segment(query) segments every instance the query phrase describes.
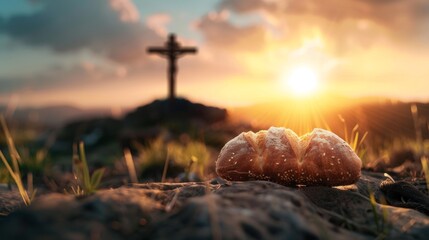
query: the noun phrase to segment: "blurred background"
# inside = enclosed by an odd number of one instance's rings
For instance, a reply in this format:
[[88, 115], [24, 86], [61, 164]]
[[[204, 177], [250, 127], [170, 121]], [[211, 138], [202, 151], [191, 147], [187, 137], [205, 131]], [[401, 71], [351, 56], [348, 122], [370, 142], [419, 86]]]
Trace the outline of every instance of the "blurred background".
[[[322, 5], [318, 0], [301, 1], [265, 0], [184, 0], [180, 1], [116, 0], [0, 0], [0, 112], [4, 115], [13, 140], [26, 161], [23, 165], [43, 178], [48, 168], [51, 176], [58, 172], [70, 172], [74, 144], [82, 140], [88, 150], [89, 163], [95, 168], [109, 166], [112, 171], [105, 176], [126, 175], [123, 149], [130, 149], [138, 168], [139, 176], [145, 179], [160, 179], [166, 158], [174, 158], [170, 176], [174, 178], [185, 172], [192, 172], [200, 178], [213, 171], [213, 165], [219, 151], [227, 141], [243, 131], [266, 129], [270, 126], [284, 126], [303, 134], [318, 126], [333, 131], [352, 144], [369, 169], [392, 169], [416, 177], [421, 171], [420, 160], [429, 150], [428, 133], [429, 101], [429, 2], [424, 0], [371, 1], [367, 0], [325, 0]], [[198, 47], [198, 54], [186, 56], [178, 62], [177, 99], [173, 105], [167, 103], [167, 62], [158, 56], [146, 54], [147, 47], [164, 45], [169, 33], [175, 33], [181, 46]], [[0, 138], [3, 150], [7, 152], [7, 136], [2, 134]]]

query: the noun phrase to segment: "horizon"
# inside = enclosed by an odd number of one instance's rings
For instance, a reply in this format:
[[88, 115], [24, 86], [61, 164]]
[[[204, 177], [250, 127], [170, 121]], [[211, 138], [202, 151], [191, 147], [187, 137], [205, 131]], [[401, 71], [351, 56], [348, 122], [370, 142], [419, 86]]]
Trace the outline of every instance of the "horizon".
[[[380, 96], [368, 96], [348, 97], [344, 95], [334, 94], [317, 94], [317, 95], [302, 97], [286, 97], [288, 96], [263, 101], [253, 102], [245, 104], [227, 105], [216, 104], [216, 102], [200, 101], [197, 99], [189, 98], [182, 96], [177, 96], [177, 99], [183, 99], [188, 100], [193, 103], [203, 104], [203, 105], [227, 109], [230, 110], [253, 107], [262, 106], [269, 104], [278, 104], [294, 102], [304, 105], [310, 103], [320, 101], [332, 103], [334, 101], [342, 100], [341, 104], [331, 106], [337, 107], [346, 104], [386, 103], [411, 103], [429, 104], [429, 100], [425, 101], [401, 99], [398, 99]], [[54, 102], [56, 103], [40, 104], [33, 104], [23, 105], [13, 103], [11, 104], [6, 104], [0, 103], [0, 107], [18, 109], [38, 109], [54, 107], [69, 107], [84, 110], [112, 110], [112, 106], [106, 105], [92, 106], [76, 104], [65, 102]], [[135, 104], [124, 106], [119, 106], [120, 110], [132, 109], [151, 104], [151, 102], [158, 101], [168, 100], [167, 96], [166, 97], [153, 98]]]
[[[198, 48], [198, 54], [186, 56], [178, 62], [177, 95], [194, 101], [229, 108], [244, 106], [273, 101], [309, 90], [306, 85], [313, 85], [309, 96], [333, 94], [357, 98], [386, 98], [407, 102], [428, 102], [429, 96], [426, 91], [429, 74], [429, 29], [429, 2], [417, 0], [403, 0], [378, 2], [349, 0], [343, 1], [330, 0], [322, 5], [314, 1], [292, 1], [287, 4], [279, 0], [255, 0], [251, 2], [239, 0], [184, 1], [177, 3], [162, 1], [152, 2], [125, 0], [95, 0], [91, 2], [56, 0], [27, 1], [27, 0], [3, 2], [0, 17], [0, 105], [33, 106], [69, 105], [81, 108], [129, 108], [167, 97], [167, 62], [162, 58], [147, 54], [146, 49], [153, 46], [163, 46], [169, 33], [175, 33], [181, 46]], [[53, 22], [62, 22], [58, 26]], [[391, 15], [398, 16], [392, 20]]]

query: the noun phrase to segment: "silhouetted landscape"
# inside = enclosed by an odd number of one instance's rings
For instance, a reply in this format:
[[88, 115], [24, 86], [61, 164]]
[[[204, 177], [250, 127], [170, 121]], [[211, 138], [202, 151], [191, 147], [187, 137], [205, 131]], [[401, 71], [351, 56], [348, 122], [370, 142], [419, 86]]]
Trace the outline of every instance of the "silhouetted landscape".
[[[40, 136], [15, 143], [19, 151], [26, 154], [21, 166], [21, 173], [24, 180], [31, 173], [34, 186], [38, 191], [35, 204], [24, 210], [18, 193], [3, 189], [1, 213], [9, 216], [2, 221], [1, 228], [8, 238], [22, 237], [27, 238], [34, 237], [87, 235], [96, 224], [102, 224], [101, 237], [110, 239], [117, 234], [124, 236], [149, 236], [153, 238], [168, 238], [169, 234], [177, 233], [179, 227], [187, 229], [180, 238], [187, 238], [189, 233], [200, 232], [202, 238], [212, 234], [211, 222], [204, 222], [206, 227], [187, 225], [188, 215], [195, 218], [209, 208], [226, 204], [224, 208], [208, 214], [215, 214], [218, 218], [220, 230], [227, 238], [246, 237], [256, 234], [262, 238], [270, 238], [274, 235], [300, 236], [304, 231], [314, 237], [318, 235], [317, 227], [310, 225], [301, 225], [295, 230], [285, 228], [265, 233], [264, 226], [271, 228], [286, 221], [291, 224], [290, 220], [265, 220], [256, 225], [244, 226], [242, 232], [224, 226], [220, 222], [242, 225], [242, 216], [227, 217], [233, 209], [243, 208], [224, 200], [248, 187], [249, 195], [236, 196], [234, 202], [242, 201], [253, 206], [268, 204], [266, 200], [255, 198], [253, 194], [271, 195], [273, 199], [268, 203], [275, 209], [284, 205], [284, 201], [292, 201], [293, 208], [287, 207], [278, 212], [293, 211], [295, 219], [308, 215], [323, 223], [324, 228], [329, 229], [333, 223], [324, 219], [344, 217], [353, 226], [353, 230], [347, 227], [343, 230], [327, 230], [330, 235], [342, 238], [363, 238], [381, 234], [377, 231], [385, 231], [398, 237], [404, 236], [399, 223], [387, 223], [388, 219], [377, 220], [389, 225], [379, 229], [371, 227], [373, 219], [371, 206], [376, 207], [377, 203], [364, 200], [366, 193], [375, 194], [376, 201], [389, 201], [385, 204], [412, 209], [402, 221], [416, 221], [415, 235], [420, 237], [420, 226], [426, 226], [426, 218], [416, 212], [429, 213], [424, 195], [402, 195], [402, 189], [407, 188], [427, 194], [426, 184], [419, 180], [423, 173], [419, 160], [427, 153], [418, 144], [416, 132], [420, 132], [421, 144], [425, 145], [428, 138], [427, 120], [429, 104], [394, 102], [385, 100], [360, 103], [353, 101], [337, 108], [319, 108], [327, 110], [319, 116], [329, 128], [343, 138], [362, 138], [363, 134], [368, 133], [358, 152], [364, 164], [362, 176], [357, 185], [357, 196], [342, 188], [311, 187], [305, 188], [288, 188], [261, 181], [245, 183], [227, 183], [216, 176], [214, 163], [223, 145], [243, 131], [266, 129], [270, 122], [275, 126], [288, 126], [279, 115], [293, 113], [293, 102], [286, 101], [246, 107], [231, 110], [203, 105], [184, 99], [177, 99], [172, 102], [168, 100], [156, 100], [117, 117], [84, 115], [84, 119], [78, 119], [85, 111], [75, 110], [61, 126], [38, 123], [47, 127], [39, 130]], [[84, 142], [90, 173], [102, 168], [104, 172], [96, 194], [77, 200], [69, 197], [80, 193], [72, 191], [78, 182], [73, 179], [79, 171], [72, 158], [77, 157], [76, 146], [79, 142]], [[82, 229], [77, 232], [62, 224], [48, 225], [46, 221], [53, 218], [61, 222], [74, 217], [83, 218], [87, 211], [94, 211], [92, 217], [73, 226]], [[124, 160], [123, 149], [129, 149], [134, 161], [138, 184], [134, 183]], [[140, 202], [145, 206], [137, 212], [127, 208], [122, 209], [116, 208], [116, 194], [123, 194], [129, 201], [120, 204], [132, 205]], [[26, 227], [26, 233], [14, 233], [11, 229], [30, 217], [39, 219]], [[355, 201], [342, 210], [323, 205], [327, 202]], [[325, 212], [321, 217], [311, 210], [301, 211], [303, 203], [306, 209], [311, 209], [307, 204], [314, 204]], [[65, 212], [60, 216], [44, 211], [51, 206], [60, 206]], [[411, 107], [417, 106], [420, 128], [416, 130]], [[384, 181], [383, 172], [388, 172], [393, 178], [404, 179], [397, 183]], [[380, 208], [380, 213], [395, 217], [397, 212]], [[136, 222], [130, 229], [121, 218], [126, 218]], [[51, 108], [51, 115], [60, 115], [63, 108]], [[76, 206], [83, 209], [95, 207], [99, 210], [84, 210], [75, 216]], [[99, 219], [100, 214], [107, 214], [117, 220]], [[9, 153], [7, 145], [3, 137], [2, 152]], [[397, 200], [398, 196], [409, 196], [405, 202]], [[258, 216], [264, 216], [269, 213], [258, 209]], [[36, 159], [41, 150], [46, 159]], [[161, 205], [168, 209], [165, 214], [158, 209]], [[19, 135], [18, 128], [11, 128], [12, 133]], [[316, 121], [305, 127], [318, 127]], [[206, 191], [215, 191], [215, 196], [207, 195]], [[296, 126], [293, 119], [289, 117], [291, 126]], [[164, 215], [172, 212], [171, 217], [165, 219]], [[338, 211], [347, 211], [337, 215], [331, 215]], [[206, 185], [197, 182], [210, 180]], [[369, 213], [366, 218], [362, 215], [362, 211]], [[114, 187], [117, 191], [103, 190]], [[157, 226], [169, 226], [166, 230]], [[289, 194], [291, 198], [285, 197], [281, 194]], [[395, 196], [391, 191], [400, 191]], [[139, 228], [137, 223], [145, 221]], [[269, 189], [277, 189], [272, 194]], [[351, 130], [358, 125], [356, 132]], [[118, 226], [110, 225], [117, 221]], [[51, 132], [50, 136], [43, 131]], [[52, 109], [60, 109], [59, 113]], [[132, 200], [138, 196], [140, 200]]]

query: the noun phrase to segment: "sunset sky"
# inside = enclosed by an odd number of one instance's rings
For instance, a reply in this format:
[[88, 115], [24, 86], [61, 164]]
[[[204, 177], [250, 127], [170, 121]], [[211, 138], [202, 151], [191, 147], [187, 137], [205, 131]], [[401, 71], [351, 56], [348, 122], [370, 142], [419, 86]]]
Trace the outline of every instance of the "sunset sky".
[[0, 104], [14, 104], [19, 106], [38, 105], [72, 104], [83, 107], [127, 107], [139, 105], [167, 95], [166, 60], [146, 53], [147, 46], [163, 46], [169, 32], [175, 32], [182, 45], [198, 47], [199, 53], [180, 58], [177, 93], [194, 101], [225, 106], [237, 106], [273, 100], [294, 94], [287, 82], [297, 72], [305, 68], [317, 78], [317, 87], [314, 94], [325, 92], [355, 97], [375, 96], [390, 97], [402, 100], [429, 101], [429, 0], [219, 0], [31, 0], [0, 0]]

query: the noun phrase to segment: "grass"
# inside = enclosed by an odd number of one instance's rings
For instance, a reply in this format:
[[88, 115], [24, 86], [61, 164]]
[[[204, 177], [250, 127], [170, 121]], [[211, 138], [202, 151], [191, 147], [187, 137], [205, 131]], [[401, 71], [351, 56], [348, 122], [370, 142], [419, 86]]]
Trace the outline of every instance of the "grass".
[[428, 192], [429, 195], [429, 170], [428, 161], [428, 157], [424, 156], [425, 157], [421, 157], [421, 162], [422, 168], [425, 178], [426, 185]]
[[22, 154], [21, 153], [22, 159], [22, 168], [24, 173], [30, 173], [36, 176], [40, 176], [43, 175], [50, 163], [48, 156], [48, 152], [46, 148], [35, 150], [37, 151], [30, 151], [30, 149], [26, 148], [22, 149], [20, 149]]
[[[425, 146], [425, 141], [424, 143], [422, 135], [423, 136], [421, 127], [421, 123], [418, 108], [416, 104], [411, 105], [411, 112], [413, 119], [417, 144], [417, 148], [416, 150], [419, 154], [423, 173], [425, 178], [426, 186], [429, 195], [429, 169], [428, 162], [429, 160], [427, 156], [427, 146]], [[429, 124], [427, 124], [427, 127], [429, 131]]]
[[[340, 114], [338, 116], [343, 125], [344, 131], [344, 139], [351, 147], [359, 157], [363, 160], [366, 155], [369, 148], [364, 144], [365, 140], [368, 135], [367, 131], [361, 135], [359, 131], [359, 125], [357, 124], [349, 131], [347, 124], [344, 118]], [[381, 206], [381, 213], [378, 209], [378, 205], [373, 191], [368, 185], [369, 193], [369, 200], [371, 207], [374, 223], [375, 221], [375, 231], [377, 234], [377, 239], [385, 239], [388, 235], [390, 230], [390, 226], [388, 220], [388, 213], [386, 209]], [[383, 196], [381, 196], [380, 203], [386, 205], [387, 203]], [[384, 175], [394, 181], [390, 175]]]
[[84, 143], [80, 142], [78, 146], [74, 145], [73, 148], [73, 166], [74, 176], [77, 181], [77, 185], [71, 188], [73, 194], [77, 196], [84, 196], [89, 195], [97, 191], [104, 173], [104, 168], [98, 169], [91, 174], [90, 173], [85, 152]]
[[[390, 227], [388, 220], [388, 213], [386, 209], [381, 206], [381, 215], [377, 210], [377, 204], [374, 193], [369, 186], [369, 198], [372, 211], [373, 215], [373, 219], [375, 223], [376, 227], [376, 233], [378, 234], [377, 239], [385, 239], [389, 233]], [[386, 202], [383, 196], [381, 199], [382, 204], [386, 205]]]
[[138, 179], [135, 166], [134, 161], [132, 157], [132, 155], [129, 149], [125, 149], [124, 152], [124, 156], [125, 164], [126, 164], [129, 175], [132, 184], [133, 183], [138, 183]]
[[344, 130], [344, 139], [351, 147], [360, 158], [363, 159], [367, 151], [367, 149], [365, 145], [364, 146], [364, 142], [368, 134], [367, 130], [363, 135], [360, 135], [359, 131], [359, 124], [356, 124], [350, 132], [349, 134], [349, 132], [346, 121], [341, 115], [338, 115], [338, 116], [340, 120], [343, 124]]
[[[26, 190], [21, 178], [21, 175], [18, 164], [17, 165], [16, 159], [12, 159], [13, 167], [11, 167], [7, 160], [2, 151], [0, 151], [0, 157], [3, 163], [6, 167], [11, 177], [14, 181], [18, 189], [20, 195], [23, 201], [26, 206], [29, 206], [34, 198], [37, 190], [33, 190], [33, 186], [29, 186], [28, 190]], [[32, 183], [32, 180], [28, 182]]]
[[0, 120], [5, 136], [9, 152], [10, 163], [1, 150], [0, 153], [0, 157], [2, 161], [6, 168], [9, 175], [17, 186], [19, 193], [25, 205], [29, 206], [34, 198], [37, 190], [34, 190], [33, 185], [32, 174], [28, 174], [28, 189], [25, 188], [22, 178], [20, 167], [21, 158], [16, 148], [12, 137], [8, 128], [5, 120], [3, 116], [0, 116]]
[[139, 153], [140, 170], [143, 171], [150, 166], [153, 165], [159, 164], [164, 162], [167, 156], [167, 149], [162, 138], [163, 137], [159, 137], [152, 141], [146, 146], [136, 143], [135, 144]]
[[410, 108], [411, 113], [413, 120], [415, 132], [416, 141], [417, 143], [417, 149], [416, 149], [419, 154], [422, 154], [423, 152], [423, 135], [422, 135], [420, 118], [418, 108], [416, 104], [412, 104]]
[[167, 151], [165, 160], [162, 174], [161, 181], [163, 184], [166, 180], [168, 167], [170, 162], [170, 149], [168, 145], [167, 147]]
[[151, 169], [152, 166], [159, 166], [162, 170], [162, 180], [166, 180], [168, 168], [172, 165], [181, 167], [184, 173], [188, 176], [193, 172], [199, 176], [204, 176], [205, 170], [211, 159], [210, 153], [205, 144], [197, 141], [190, 140], [184, 143], [180, 143], [175, 141], [171, 142], [167, 142], [163, 140], [162, 136], [149, 143], [148, 146], [136, 145], [139, 152], [140, 171], [144, 172], [147, 169]]

